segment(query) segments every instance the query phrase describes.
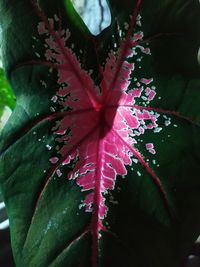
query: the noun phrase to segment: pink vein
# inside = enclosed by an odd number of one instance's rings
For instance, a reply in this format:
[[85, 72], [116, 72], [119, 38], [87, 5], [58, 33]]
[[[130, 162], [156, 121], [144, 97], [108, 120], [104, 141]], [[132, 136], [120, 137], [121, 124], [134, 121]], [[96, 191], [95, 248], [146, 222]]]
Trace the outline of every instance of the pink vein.
[[60, 69], [66, 69], [66, 65], [64, 64], [58, 64], [51, 62], [46, 61], [34, 60], [28, 60], [17, 64], [13, 67], [11, 69], [9, 73], [10, 73], [15, 70], [22, 67], [30, 65], [30, 66], [33, 65], [41, 65], [46, 66], [50, 68], [57, 69], [57, 70]]
[[92, 88], [88, 88], [84, 81], [79, 73], [79, 69], [78, 66], [74, 65], [67, 50], [66, 50], [64, 45], [62, 41], [58, 35], [56, 33], [49, 23], [47, 18], [43, 12], [37, 4], [32, 1], [31, 2], [32, 4], [36, 12], [36, 13], [39, 17], [45, 24], [46, 27], [51, 35], [55, 40], [59, 46], [63, 54], [63, 55], [70, 64], [71, 66], [71, 68], [74, 74], [77, 78], [80, 84], [83, 85], [93, 107], [99, 107], [99, 101], [97, 97], [91, 89]]
[[179, 37], [183, 35], [176, 33], [158, 33], [156, 34], [155, 34], [151, 36], [147, 37], [142, 40], [137, 42], [137, 46], [138, 45], [154, 41], [154, 40], [158, 40], [164, 37]]
[[112, 88], [114, 88], [116, 82], [121, 70], [123, 64], [126, 57], [127, 52], [130, 47], [130, 45], [131, 35], [134, 30], [136, 24], [136, 20], [138, 15], [142, 0], [137, 0], [136, 6], [134, 9], [133, 16], [132, 14], [131, 24], [129, 29], [127, 33], [126, 40], [124, 44], [123, 51], [122, 49], [121, 54], [118, 61], [118, 66], [115, 73], [113, 78], [108, 89], [107, 88], [107, 93], [104, 97], [104, 98], [106, 102], [108, 101], [110, 96], [112, 92]]
[[22, 136], [31, 130], [36, 126], [46, 121], [52, 121], [52, 120], [64, 117], [73, 115], [77, 115], [82, 114], [86, 112], [90, 112], [94, 110], [90, 108], [90, 109], [79, 110], [75, 111], [58, 112], [48, 115], [42, 115], [36, 118], [34, 122], [33, 123], [29, 123], [31, 124], [30, 126], [25, 128], [24, 133], [23, 132]]
[[56, 112], [52, 114], [44, 116], [40, 116], [42, 117], [36, 119], [35, 125], [33, 127], [39, 123], [41, 123], [47, 120], [51, 120], [50, 121], [55, 119], [60, 118], [67, 116], [76, 115], [82, 114], [88, 112], [95, 111], [91, 108], [87, 109], [72, 111], [58, 112]]
[[98, 150], [97, 157], [97, 164], [98, 168], [96, 170], [96, 174], [94, 196], [94, 203], [92, 220], [91, 224], [92, 236], [92, 267], [97, 267], [98, 265], [98, 238], [100, 226], [99, 219], [99, 210], [101, 194], [101, 178], [102, 160], [100, 155], [102, 155], [102, 139], [100, 138], [101, 130], [99, 130], [99, 135], [97, 147], [97, 152]]
[[169, 110], [164, 109], [160, 108], [148, 107], [136, 105], [110, 105], [112, 106], [107, 106], [104, 108], [109, 109], [117, 109], [122, 107], [127, 108], [131, 108], [140, 110], [155, 111], [153, 112], [161, 113], [177, 117], [178, 118], [186, 121], [194, 125], [199, 126], [200, 126], [200, 124], [187, 117], [180, 114], [180, 112]]
[[[124, 140], [116, 131], [112, 129], [113, 134], [116, 135], [133, 154], [138, 160], [142, 166], [143, 166], [150, 175], [151, 176], [154, 183], [158, 189], [158, 190], [163, 198], [164, 202], [164, 204], [171, 218], [175, 217], [174, 216], [174, 215], [171, 208], [170, 203], [168, 199], [167, 193], [166, 192], [162, 185], [162, 184], [159, 178], [150, 167], [146, 162], [142, 156], [139, 151], [138, 151], [133, 147], [124, 141]], [[109, 127], [109, 125], [106, 126]]]
[[[55, 119], [61, 118], [66, 116], [77, 115], [82, 114], [86, 112], [90, 112], [94, 110], [91, 108], [90, 108], [88, 109], [73, 111], [59, 112], [48, 115], [42, 115], [33, 119], [33, 121], [29, 123], [30, 124], [24, 126], [16, 135], [18, 139], [16, 140], [18, 140], [21, 138], [37, 126], [37, 125], [42, 123], [46, 121], [51, 121]], [[3, 155], [7, 149], [17, 141], [15, 140], [3, 151], [2, 151], [0, 155]]]
[[165, 114], [174, 116], [180, 119], [185, 120], [191, 123], [192, 124], [199, 126], [200, 125], [189, 118], [180, 114], [179, 112], [175, 111], [168, 110], [160, 108], [146, 107], [135, 105], [123, 105], [119, 107], [127, 107], [134, 108], [140, 110], [155, 111], [153, 112], [163, 113]]
[[125, 242], [121, 240], [119, 236], [115, 233], [109, 230], [105, 229], [104, 231], [106, 231], [104, 232], [116, 239], [119, 244], [123, 246], [126, 250], [127, 251], [131, 254], [132, 254], [132, 250], [129, 246], [129, 245], [125, 243]]
[[88, 226], [84, 228], [81, 232], [70, 241], [68, 243], [66, 246], [66, 248], [64, 248], [54, 260], [47, 265], [49, 266], [56, 262], [56, 261], [62, 254], [62, 253], [66, 252], [66, 251], [83, 237], [90, 231], [90, 230]]
[[[103, 76], [103, 67], [101, 66], [99, 56], [97, 52], [97, 44], [95, 38], [92, 38], [92, 41], [94, 49], [97, 62], [98, 66], [98, 74], [100, 77], [101, 79]], [[106, 84], [105, 79], [102, 79], [101, 84], [102, 93], [101, 94], [101, 101], [102, 101], [104, 96], [104, 92], [108, 91], [107, 90], [107, 88]]]

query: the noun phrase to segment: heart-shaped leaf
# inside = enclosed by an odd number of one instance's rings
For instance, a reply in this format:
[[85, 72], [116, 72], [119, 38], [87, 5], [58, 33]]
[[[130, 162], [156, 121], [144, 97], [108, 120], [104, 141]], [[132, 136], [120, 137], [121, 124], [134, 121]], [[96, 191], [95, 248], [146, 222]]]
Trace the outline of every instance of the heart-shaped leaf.
[[95, 267], [100, 266], [177, 267], [198, 235], [200, 228], [200, 217], [198, 213], [200, 200], [199, 188], [200, 184], [199, 174], [200, 168], [198, 163], [200, 156], [199, 125], [200, 115], [198, 107], [200, 96], [199, 66], [197, 60], [197, 53], [200, 41], [199, 31], [200, 9], [199, 2], [194, 0], [164, 0], [158, 3], [153, 0], [118, 1], [109, 0], [113, 23], [97, 37], [92, 36], [69, 1], [5, 1], [1, 0], [1, 24], [3, 35], [4, 66], [17, 97], [17, 106], [2, 134], [1, 141], [0, 179], [10, 221], [13, 250], [16, 266], [71, 266]]

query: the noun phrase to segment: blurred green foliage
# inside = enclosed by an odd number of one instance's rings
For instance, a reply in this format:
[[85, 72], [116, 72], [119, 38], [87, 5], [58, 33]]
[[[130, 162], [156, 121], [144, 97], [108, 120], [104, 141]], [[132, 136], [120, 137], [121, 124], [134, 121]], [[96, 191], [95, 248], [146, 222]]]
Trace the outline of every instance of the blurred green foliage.
[[7, 80], [3, 69], [1, 67], [0, 70], [0, 118], [2, 115], [3, 111], [6, 105], [7, 106], [12, 110], [13, 109], [14, 109], [16, 101], [15, 97], [11, 88]]

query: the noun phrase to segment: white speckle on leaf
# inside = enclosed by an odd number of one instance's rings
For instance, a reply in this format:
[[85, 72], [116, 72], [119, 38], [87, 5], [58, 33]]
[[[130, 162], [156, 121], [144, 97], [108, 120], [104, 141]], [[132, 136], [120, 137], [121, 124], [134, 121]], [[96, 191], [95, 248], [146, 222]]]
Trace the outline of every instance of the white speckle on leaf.
[[146, 101], [147, 99], [147, 97], [143, 96], [141, 98]]
[[39, 59], [41, 57], [39, 53], [35, 52], [35, 54]]
[[85, 205], [86, 204], [83, 203], [79, 204], [78, 209], [79, 207], [79, 210], [83, 208]]
[[166, 120], [165, 122], [165, 126], [169, 126], [171, 123], [171, 121], [170, 120]]
[[52, 222], [50, 221], [49, 221], [45, 230], [44, 233], [45, 234], [49, 231], [52, 226]]
[[54, 17], [55, 21], [57, 21], [58, 23], [59, 19], [58, 17], [55, 13]]
[[51, 146], [47, 144], [46, 147], [49, 151], [50, 150], [53, 148]]
[[124, 22], [124, 26], [125, 30], [128, 30], [129, 26], [130, 25], [126, 22]]
[[65, 208], [62, 213], [65, 214], [67, 213], [67, 209], [69, 208]]
[[41, 84], [46, 88], [47, 88], [47, 85], [45, 81], [41, 80], [40, 79]]
[[141, 26], [141, 15], [139, 14], [136, 19], [136, 23], [140, 28]]
[[55, 108], [54, 107], [50, 107], [50, 111], [53, 112], [55, 112]]
[[56, 173], [58, 176], [59, 177], [63, 176], [62, 175], [62, 172], [58, 169], [57, 168]]
[[154, 133], [159, 133], [162, 129], [162, 127], [158, 127], [154, 129]]

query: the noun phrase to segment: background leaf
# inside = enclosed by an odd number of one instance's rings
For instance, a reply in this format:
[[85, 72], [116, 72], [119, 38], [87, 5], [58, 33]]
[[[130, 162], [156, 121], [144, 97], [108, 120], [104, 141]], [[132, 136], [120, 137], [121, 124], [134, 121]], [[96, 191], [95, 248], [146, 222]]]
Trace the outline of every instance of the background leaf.
[[15, 105], [15, 98], [13, 94], [12, 90], [5, 76], [3, 69], [0, 69], [0, 117], [2, 116], [5, 106], [9, 107], [12, 111], [14, 109]]

